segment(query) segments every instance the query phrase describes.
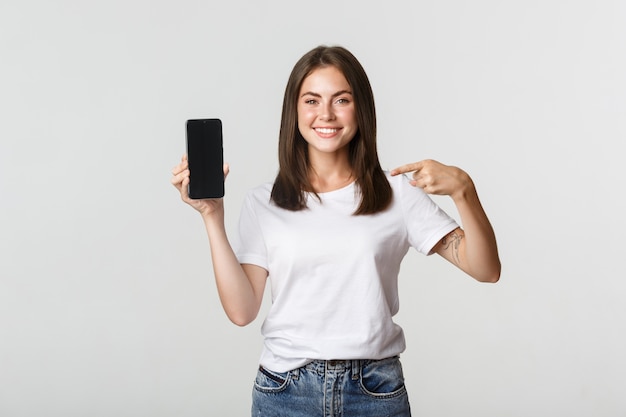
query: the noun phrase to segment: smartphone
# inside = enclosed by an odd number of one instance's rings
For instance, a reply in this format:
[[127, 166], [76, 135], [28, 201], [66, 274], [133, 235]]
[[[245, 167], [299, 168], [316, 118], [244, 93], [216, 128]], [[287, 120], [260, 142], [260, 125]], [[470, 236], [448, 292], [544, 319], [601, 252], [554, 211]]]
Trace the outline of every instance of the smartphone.
[[191, 119], [186, 121], [186, 135], [188, 162], [190, 174], [190, 180], [188, 190], [190, 199], [212, 199], [221, 198], [225, 195], [224, 185], [222, 124], [220, 119]]

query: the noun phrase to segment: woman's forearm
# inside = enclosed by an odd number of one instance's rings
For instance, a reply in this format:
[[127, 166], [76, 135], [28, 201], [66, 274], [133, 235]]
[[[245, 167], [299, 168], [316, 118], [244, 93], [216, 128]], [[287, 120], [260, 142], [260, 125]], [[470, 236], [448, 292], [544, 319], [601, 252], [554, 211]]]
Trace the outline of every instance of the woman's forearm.
[[203, 216], [209, 240], [214, 273], [219, 296], [223, 307], [227, 315], [232, 322], [240, 326], [248, 324], [256, 318], [261, 304], [267, 273], [261, 267], [254, 267], [244, 268], [239, 262], [228, 240], [224, 224], [223, 213], [214, 213], [209, 216]]
[[464, 233], [462, 249], [463, 269], [477, 280], [485, 282], [497, 282], [500, 276], [501, 266], [499, 258], [495, 234], [476, 192], [473, 184], [462, 193], [452, 196], [461, 218]]

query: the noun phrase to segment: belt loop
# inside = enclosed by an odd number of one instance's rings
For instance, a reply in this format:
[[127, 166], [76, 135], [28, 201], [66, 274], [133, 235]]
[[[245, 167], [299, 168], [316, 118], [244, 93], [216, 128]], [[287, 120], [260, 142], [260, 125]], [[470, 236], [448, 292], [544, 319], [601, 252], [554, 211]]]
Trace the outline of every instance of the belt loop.
[[358, 380], [360, 375], [360, 360], [352, 360], [352, 367], [351, 371], [352, 375], [352, 380]]

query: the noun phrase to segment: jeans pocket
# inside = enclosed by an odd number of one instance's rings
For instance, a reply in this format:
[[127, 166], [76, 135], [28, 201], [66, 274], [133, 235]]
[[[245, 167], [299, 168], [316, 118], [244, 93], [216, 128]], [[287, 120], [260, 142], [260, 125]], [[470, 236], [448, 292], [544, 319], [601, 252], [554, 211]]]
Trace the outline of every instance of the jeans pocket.
[[272, 371], [260, 366], [254, 382], [254, 388], [259, 391], [266, 393], [274, 393], [282, 391], [287, 387], [290, 377], [290, 372], [280, 373]]
[[377, 361], [372, 361], [362, 366], [360, 379], [361, 389], [368, 395], [378, 398], [391, 398], [406, 394], [406, 390], [402, 368], [401, 364], [398, 357], [393, 357]]

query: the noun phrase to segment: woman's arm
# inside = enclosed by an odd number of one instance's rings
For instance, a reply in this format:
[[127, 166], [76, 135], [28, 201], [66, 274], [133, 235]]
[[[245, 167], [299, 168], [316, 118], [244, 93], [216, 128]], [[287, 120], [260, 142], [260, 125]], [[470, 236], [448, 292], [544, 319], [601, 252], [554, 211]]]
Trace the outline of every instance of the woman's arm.
[[[227, 237], [224, 221], [224, 210], [223, 199], [204, 199], [200, 200], [190, 199], [188, 194], [189, 173], [187, 159], [184, 155], [181, 162], [172, 171], [173, 176], [171, 182], [179, 190], [182, 200], [200, 213], [205, 224], [210, 246], [213, 267], [219, 296], [224, 310], [231, 321], [240, 326], [245, 326], [255, 319], [260, 308], [268, 274], [266, 270], [255, 265], [245, 264], [240, 264], [236, 257]], [[224, 164], [224, 175], [227, 176], [229, 170], [228, 165]]]
[[500, 276], [501, 268], [494, 231], [481, 204], [473, 182], [469, 175], [458, 167], [448, 166], [432, 160], [425, 160], [416, 163], [404, 165], [391, 171], [391, 175], [397, 175], [402, 173], [413, 172], [413, 178], [411, 184], [422, 189], [429, 194], [448, 195], [453, 199], [461, 218], [463, 229], [459, 228], [446, 235], [432, 250], [452, 263], [477, 280], [483, 282], [497, 282]]
[[218, 291], [222, 305], [227, 315], [232, 322], [240, 326], [245, 326], [255, 319], [260, 309], [268, 272], [263, 268], [250, 264], [240, 264], [234, 253], [227, 238], [224, 225], [222, 205], [222, 216], [203, 216], [210, 244], [214, 272]]

